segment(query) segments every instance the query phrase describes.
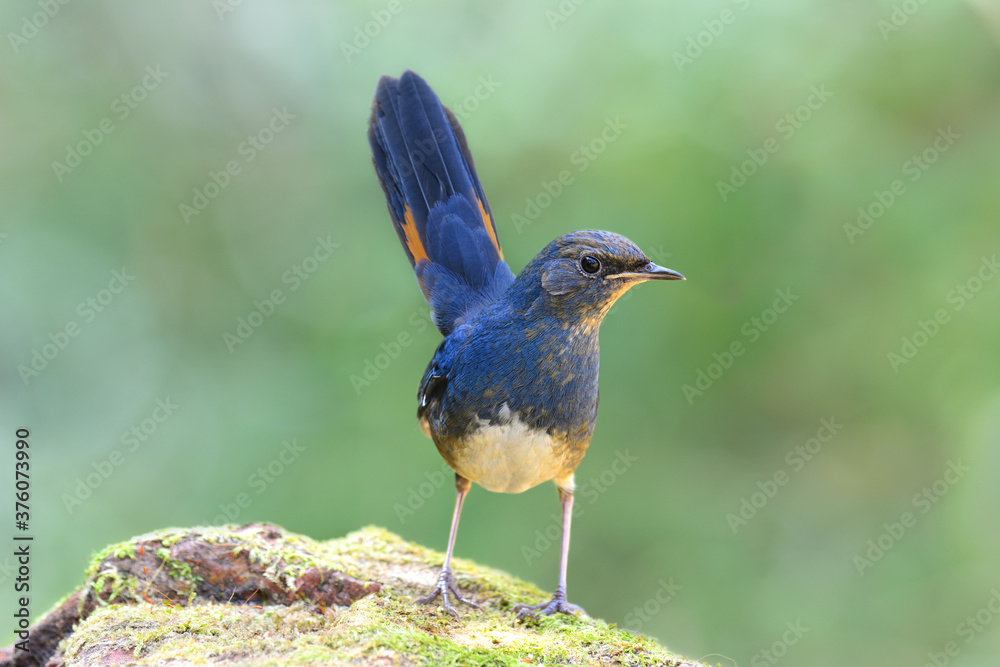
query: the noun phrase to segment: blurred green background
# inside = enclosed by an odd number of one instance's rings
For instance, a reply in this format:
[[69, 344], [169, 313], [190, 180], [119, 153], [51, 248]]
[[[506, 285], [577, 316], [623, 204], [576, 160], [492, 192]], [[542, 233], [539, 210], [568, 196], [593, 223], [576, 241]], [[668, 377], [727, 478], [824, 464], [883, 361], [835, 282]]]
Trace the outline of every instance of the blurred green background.
[[[686, 656], [742, 665], [923, 665], [955, 643], [948, 664], [995, 666], [1000, 643], [1000, 563], [1000, 280], [992, 267], [1000, 247], [1000, 13], [995, 2], [750, 1], [694, 3], [235, 2], [5, 2], [2, 7], [0, 158], [1, 438], [11, 463], [16, 427], [32, 431], [33, 614], [39, 614], [78, 583], [92, 551], [151, 529], [219, 522], [227, 508], [237, 521], [269, 521], [323, 540], [373, 522], [443, 550], [454, 496], [438, 456], [415, 422], [416, 385], [439, 340], [389, 221], [364, 134], [376, 79], [411, 68], [423, 75], [463, 121], [509, 262], [516, 272], [555, 236], [580, 228], [621, 232], [689, 281], [641, 286], [618, 305], [603, 326], [602, 407], [594, 441], [577, 475], [583, 512], [573, 524], [569, 597], [592, 614], [652, 635]], [[464, 512], [456, 554], [507, 570], [552, 590], [557, 567], [555, 490], [546, 484], [516, 497], [473, 490]], [[0, 557], [0, 619], [13, 612], [12, 557]], [[545, 188], [565, 169], [573, 180], [553, 198]], [[10, 473], [0, 482], [0, 499], [13, 493]]]

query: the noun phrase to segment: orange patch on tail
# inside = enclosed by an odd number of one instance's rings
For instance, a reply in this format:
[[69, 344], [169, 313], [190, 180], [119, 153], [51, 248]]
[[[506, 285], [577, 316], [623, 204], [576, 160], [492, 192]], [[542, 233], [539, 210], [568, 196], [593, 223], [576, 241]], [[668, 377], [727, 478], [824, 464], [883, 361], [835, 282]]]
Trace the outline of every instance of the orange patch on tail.
[[414, 264], [418, 263], [422, 260], [428, 260], [429, 258], [416, 230], [411, 211], [408, 205], [404, 208], [404, 223], [402, 227], [405, 237], [405, 242], [407, 247], [413, 258]]
[[496, 235], [495, 229], [490, 215], [486, 211], [482, 201], [477, 196], [477, 201], [483, 222], [487, 232], [498, 253], [500, 259], [503, 260], [504, 258], [502, 250]]

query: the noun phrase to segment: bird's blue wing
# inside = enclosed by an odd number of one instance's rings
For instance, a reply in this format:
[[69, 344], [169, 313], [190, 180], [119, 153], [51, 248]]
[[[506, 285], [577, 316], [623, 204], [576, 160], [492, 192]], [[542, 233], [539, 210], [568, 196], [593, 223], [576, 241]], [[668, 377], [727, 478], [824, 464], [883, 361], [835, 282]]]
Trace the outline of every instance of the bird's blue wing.
[[412, 265], [437, 327], [446, 335], [463, 321], [500, 296], [515, 279], [504, 260], [491, 212], [460, 125], [424, 80], [410, 70], [398, 78], [382, 77], [378, 83], [368, 133], [375, 167], [397, 234]]

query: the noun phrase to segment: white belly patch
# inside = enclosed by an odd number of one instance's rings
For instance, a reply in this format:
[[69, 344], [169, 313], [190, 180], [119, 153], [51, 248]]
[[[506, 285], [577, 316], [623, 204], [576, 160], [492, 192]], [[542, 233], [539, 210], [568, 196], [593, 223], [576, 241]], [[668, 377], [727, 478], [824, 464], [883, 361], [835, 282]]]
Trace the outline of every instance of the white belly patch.
[[453, 466], [459, 474], [493, 492], [520, 493], [543, 482], [566, 475], [565, 464], [566, 448], [546, 432], [529, 428], [516, 415], [512, 415], [509, 422], [491, 425], [484, 421], [475, 434], [466, 439], [459, 451], [453, 453]]

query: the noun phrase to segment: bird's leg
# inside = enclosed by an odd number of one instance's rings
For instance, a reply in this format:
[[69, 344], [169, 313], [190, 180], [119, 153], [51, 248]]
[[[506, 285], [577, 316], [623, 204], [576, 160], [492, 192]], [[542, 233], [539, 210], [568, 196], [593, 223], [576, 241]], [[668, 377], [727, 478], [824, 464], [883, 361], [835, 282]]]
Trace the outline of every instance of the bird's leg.
[[481, 606], [470, 600], [462, 597], [456, 587], [450, 565], [461, 511], [465, 496], [469, 490], [471, 485], [470, 481], [456, 473], [455, 479], [457, 495], [445, 560], [435, 587], [428, 595], [418, 598], [414, 603], [419, 604], [428, 604], [432, 602], [440, 595], [444, 610], [457, 618], [458, 613], [449, 601], [449, 595], [453, 595], [457, 601], [481, 610]]
[[550, 615], [557, 612], [572, 614], [585, 614], [586, 612], [580, 607], [567, 601], [566, 594], [566, 577], [568, 558], [573, 501], [573, 491], [559, 488], [559, 496], [562, 507], [562, 541], [559, 582], [555, 592], [551, 600], [537, 605], [517, 604], [514, 609], [519, 619], [538, 614]]

